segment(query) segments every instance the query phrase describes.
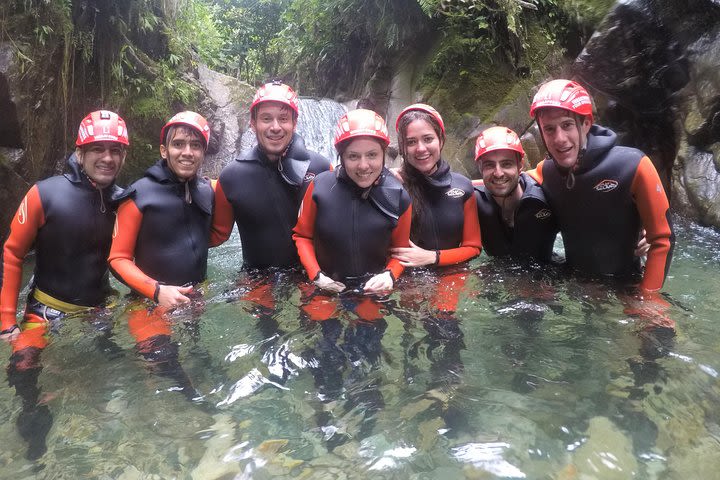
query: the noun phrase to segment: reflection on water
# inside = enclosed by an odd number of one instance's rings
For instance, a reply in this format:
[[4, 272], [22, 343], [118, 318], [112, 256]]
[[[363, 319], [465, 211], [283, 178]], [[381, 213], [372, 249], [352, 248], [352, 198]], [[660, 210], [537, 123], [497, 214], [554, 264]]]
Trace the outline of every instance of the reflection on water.
[[[679, 228], [675, 260], [666, 287], [662, 310], [629, 304], [620, 289], [567, 277], [561, 272], [542, 267], [529, 271], [484, 257], [445, 275], [417, 271], [406, 276], [397, 292], [375, 304], [363, 304], [355, 297], [322, 299], [291, 273], [237, 273], [237, 238], [212, 252], [210, 278], [203, 298], [168, 317], [153, 317], [153, 311], [123, 299], [112, 309], [113, 330], [76, 319], [64, 323], [42, 354], [42, 367], [30, 381], [36, 403], [29, 409], [16, 394], [17, 375], [8, 370], [8, 382], [0, 391], [1, 478], [364, 478], [378, 474], [383, 478], [627, 478], [668, 479], [713, 478], [720, 467], [720, 387], [720, 326], [718, 322], [720, 279], [713, 273], [720, 264], [720, 234], [692, 225]], [[35, 463], [26, 459], [28, 444], [16, 422], [34, 408], [51, 420], [46, 453]], [[638, 312], [674, 320], [678, 327], [675, 338], [638, 330]]]

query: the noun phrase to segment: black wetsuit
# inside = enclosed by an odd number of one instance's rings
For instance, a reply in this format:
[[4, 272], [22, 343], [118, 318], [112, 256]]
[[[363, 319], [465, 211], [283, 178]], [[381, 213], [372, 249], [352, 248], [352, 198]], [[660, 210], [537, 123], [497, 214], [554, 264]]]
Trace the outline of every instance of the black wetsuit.
[[296, 228], [296, 238], [299, 233], [306, 238], [312, 238], [317, 262], [324, 273], [334, 279], [344, 282], [348, 280], [382, 272], [388, 264], [393, 233], [401, 216], [406, 213], [411, 203], [410, 198], [400, 182], [385, 169], [376, 184], [369, 189], [361, 189], [348, 177], [341, 167], [337, 172], [322, 173], [315, 178], [311, 198], [316, 208], [316, 213], [312, 219], [302, 216]]
[[491, 256], [511, 256], [516, 258], [533, 259], [544, 262], [550, 262], [552, 254], [553, 245], [558, 232], [558, 227], [554, 216], [548, 205], [541, 187], [534, 179], [525, 173], [520, 173], [519, 183], [523, 193], [514, 215], [514, 227], [510, 227], [503, 221], [501, 208], [484, 186], [475, 186], [483, 246], [487, 254]]
[[616, 134], [610, 130], [594, 124], [587, 135], [587, 148], [578, 168], [574, 173], [575, 183], [571, 189], [567, 185], [567, 177], [560, 172], [552, 161], [543, 161], [536, 169], [541, 173], [542, 187], [561, 228], [568, 265], [584, 273], [622, 276], [632, 276], [640, 272], [640, 259], [634, 255], [640, 229], [644, 227], [651, 245], [643, 286], [659, 289], [670, 264], [674, 239], [668, 216], [669, 212], [668, 202], [656, 171], [648, 158], [638, 149], [616, 146]]
[[423, 205], [423, 221], [421, 225], [413, 227], [414, 241], [419, 247], [429, 250], [440, 250], [456, 248], [462, 245], [465, 221], [465, 203], [467, 199], [473, 196], [473, 186], [469, 179], [459, 174], [450, 171], [449, 165], [444, 160], [440, 160], [437, 170], [430, 176], [423, 175], [422, 193]]
[[[94, 306], [102, 304], [109, 291], [107, 258], [110, 248], [117, 204], [124, 190], [114, 185], [100, 190], [94, 187], [87, 176], [80, 169], [73, 154], [68, 160], [69, 173], [42, 180], [36, 184], [45, 223], [37, 230], [35, 241], [36, 259], [34, 273], [34, 285], [45, 293], [64, 302], [81, 306]], [[17, 299], [17, 291], [13, 295]], [[27, 207], [34, 210], [32, 205]]]
[[[144, 176], [129, 187], [131, 198], [142, 215], [134, 250], [135, 265], [146, 275], [159, 282], [171, 285], [182, 285], [201, 282], [206, 279], [208, 252], [214, 193], [208, 180], [198, 176], [186, 182], [180, 182], [167, 165], [166, 160], [160, 160], [146, 171]], [[124, 219], [120, 217], [119, 228], [124, 228]], [[119, 271], [115, 274], [123, 276], [123, 272]]]
[[241, 237], [244, 268], [290, 267], [299, 265], [297, 251], [292, 239], [292, 230], [297, 220], [299, 208], [306, 190], [315, 175], [331, 169], [330, 162], [322, 156], [305, 148], [304, 142], [299, 135], [295, 134], [287, 152], [278, 163], [270, 162], [258, 146], [241, 154], [240, 158], [229, 163], [222, 171], [218, 183], [217, 194], [219, 198], [217, 208], [222, 208], [229, 203]]

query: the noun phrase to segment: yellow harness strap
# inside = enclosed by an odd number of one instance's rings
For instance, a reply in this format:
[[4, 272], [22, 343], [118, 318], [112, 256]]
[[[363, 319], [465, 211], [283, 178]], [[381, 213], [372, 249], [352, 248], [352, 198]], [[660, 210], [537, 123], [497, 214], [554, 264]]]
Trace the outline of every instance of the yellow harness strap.
[[79, 312], [91, 308], [91, 307], [82, 306], [69, 303], [59, 300], [44, 292], [35, 287], [33, 294], [33, 296], [36, 300], [53, 309], [58, 310], [66, 314]]

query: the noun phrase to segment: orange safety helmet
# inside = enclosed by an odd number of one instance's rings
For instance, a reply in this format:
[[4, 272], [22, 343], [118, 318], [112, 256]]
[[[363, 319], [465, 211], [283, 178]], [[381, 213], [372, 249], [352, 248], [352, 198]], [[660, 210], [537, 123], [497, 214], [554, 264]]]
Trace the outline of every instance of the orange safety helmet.
[[204, 140], [205, 144], [205, 150], [207, 150], [210, 136], [210, 128], [206, 119], [201, 115], [192, 111], [184, 111], [176, 114], [162, 127], [160, 135], [160, 143], [165, 145], [167, 131], [171, 126], [180, 125], [187, 126], [199, 132]]
[[518, 153], [518, 164], [522, 164], [522, 159], [525, 153], [522, 147], [520, 139], [516, 132], [506, 127], [496, 126], [484, 130], [477, 138], [475, 145], [475, 161], [478, 162], [481, 156], [489, 152], [497, 150], [509, 150]]
[[396, 122], [396, 131], [400, 132], [399, 131], [399, 127], [401, 118], [407, 113], [411, 111], [421, 111], [430, 114], [436, 120], [440, 127], [443, 137], [445, 136], [445, 129], [443, 120], [439, 112], [432, 107], [426, 104], [420, 103], [416, 103], [405, 108], [398, 116]]
[[251, 114], [257, 105], [264, 102], [273, 101], [281, 103], [289, 107], [294, 111], [296, 116], [299, 114], [299, 100], [295, 91], [289, 86], [278, 80], [264, 84], [257, 90], [250, 108]]
[[390, 142], [386, 124], [383, 118], [373, 110], [357, 109], [348, 112], [339, 119], [335, 132], [334, 143], [336, 150], [340, 151], [339, 146], [344, 141], [364, 136], [368, 136], [380, 140], [383, 144], [384, 148], [388, 146]]
[[116, 113], [105, 110], [99, 110], [89, 113], [81, 122], [78, 131], [78, 135], [76, 141], [76, 146], [83, 146], [94, 142], [107, 141], [117, 142], [125, 145], [129, 145], [128, 133], [126, 125], [123, 119]]
[[530, 117], [536, 118], [537, 110], [546, 107], [554, 107], [563, 109], [584, 116], [588, 116], [591, 122], [593, 121], [591, 99], [586, 89], [574, 81], [563, 79], [556, 79], [541, 85], [532, 102], [530, 110]]

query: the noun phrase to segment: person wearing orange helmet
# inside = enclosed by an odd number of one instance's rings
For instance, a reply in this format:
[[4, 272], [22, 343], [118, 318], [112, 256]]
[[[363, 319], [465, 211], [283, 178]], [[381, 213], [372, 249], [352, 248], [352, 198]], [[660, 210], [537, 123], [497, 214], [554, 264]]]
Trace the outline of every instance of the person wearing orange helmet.
[[[617, 145], [617, 135], [611, 130], [593, 123], [591, 98], [585, 88], [572, 80], [558, 79], [542, 84], [531, 103], [530, 116], [536, 120], [548, 155], [531, 174], [541, 185], [559, 225], [563, 238], [567, 263], [573, 268], [587, 274], [609, 276], [633, 280], [641, 277], [639, 287], [642, 292], [654, 292], [662, 288], [671, 261], [674, 242], [674, 235], [669, 219], [669, 202], [656, 170], [649, 158], [639, 150]], [[634, 252], [641, 230], [645, 229], [649, 249], [644, 270]]]
[[[369, 434], [374, 424], [375, 412], [385, 404], [379, 383], [364, 376], [365, 364], [377, 368], [381, 360], [381, 341], [387, 327], [385, 305], [375, 297], [390, 293], [404, 269], [400, 262], [391, 256], [391, 248], [408, 247], [412, 210], [410, 197], [399, 182], [384, 166], [385, 154], [389, 141], [385, 120], [372, 110], [355, 109], [340, 117], [335, 131], [334, 142], [340, 161], [337, 171], [321, 173], [314, 178], [305, 195], [293, 236], [300, 260], [312, 284], [300, 283], [302, 318], [316, 322], [322, 335], [315, 349], [306, 351], [303, 355], [313, 359], [310, 369], [324, 403], [345, 400], [344, 409], [352, 409], [361, 404], [364, 418], [357, 434], [362, 438]], [[326, 423], [332, 419], [329, 404], [317, 415], [330, 449], [345, 442], [348, 438]], [[361, 377], [362, 388], [347, 387], [347, 395], [343, 395], [341, 386], [357, 383]], [[343, 314], [352, 314], [346, 323]], [[343, 373], [347, 368], [350, 372], [343, 380]]]
[[292, 234], [302, 199], [312, 179], [318, 174], [332, 169], [330, 161], [319, 154], [307, 149], [302, 137], [296, 133], [300, 104], [297, 94], [290, 86], [276, 80], [262, 85], [256, 92], [250, 108], [250, 125], [257, 138], [257, 144], [254, 148], [244, 151], [224, 167], [218, 179], [213, 224], [213, 244], [219, 244], [228, 239], [236, 223], [242, 247], [242, 270], [237, 282], [248, 292], [241, 297], [246, 309], [254, 316], [261, 319], [259, 326], [270, 337], [274, 337], [278, 300], [287, 290], [282, 288], [282, 278], [299, 275], [299, 261]]
[[376, 113], [370, 110], [358, 109], [349, 112], [339, 120], [334, 141], [341, 165], [336, 172], [326, 172], [316, 176], [306, 192], [293, 235], [300, 259], [311, 281], [321, 289], [333, 292], [342, 292], [348, 288], [361, 290], [364, 294], [380, 294], [389, 292], [404, 269], [400, 261], [391, 257], [391, 248], [409, 247], [410, 220], [412, 211], [410, 197], [400, 184], [384, 166], [384, 154], [389, 142], [385, 121]]
[[549, 262], [552, 256], [553, 246], [558, 229], [554, 216], [548, 205], [542, 190], [536, 181], [526, 173], [522, 172], [524, 151], [518, 136], [514, 131], [506, 127], [498, 126], [486, 129], [478, 136], [475, 146], [475, 159], [483, 181], [475, 186], [478, 213], [485, 251], [489, 256], [510, 256], [514, 258], [532, 259], [543, 262]]
[[297, 251], [292, 240], [292, 229], [295, 224], [300, 203], [312, 179], [318, 174], [332, 169], [330, 162], [322, 156], [305, 148], [304, 140], [295, 132], [299, 113], [299, 100], [292, 88], [278, 81], [273, 81], [258, 88], [250, 108], [250, 124], [257, 137], [258, 144], [252, 149], [241, 153], [240, 157], [229, 163], [220, 174], [216, 191], [216, 206], [214, 216], [214, 229], [221, 233], [214, 243], [221, 243], [229, 238], [233, 224], [237, 224], [242, 246], [243, 269], [263, 269], [271, 267], [294, 267], [298, 265]]
[[[421, 277], [413, 277], [421, 284], [428, 284], [428, 274], [432, 277], [433, 290], [428, 299], [424, 293], [416, 294], [412, 292], [423, 291], [422, 287], [405, 289], [401, 295], [399, 316], [410, 324], [419, 311], [427, 311], [421, 317], [423, 326], [429, 333], [429, 351], [440, 343], [444, 344], [443, 355], [433, 358], [433, 372], [450, 371], [461, 372], [460, 352], [463, 348], [460, 323], [454, 315], [468, 276], [466, 265], [469, 260], [479, 255], [482, 247], [481, 234], [472, 184], [468, 178], [450, 170], [450, 166], [441, 155], [446, 139], [444, 122], [438, 111], [430, 105], [419, 103], [404, 108], [395, 121], [400, 154], [403, 158], [399, 173], [405, 188], [411, 196], [413, 209], [409, 247], [393, 248], [393, 257], [406, 267], [428, 267], [430, 271]], [[454, 375], [441, 380], [455, 381], [458, 377]]]
[[[17, 420], [21, 435], [29, 441], [28, 458], [37, 458], [45, 452], [45, 437], [53, 421], [46, 405], [38, 405], [40, 392], [36, 382], [41, 369], [39, 361], [40, 353], [48, 344], [48, 330], [58, 328], [64, 318], [71, 313], [90, 312], [92, 308], [102, 306], [110, 293], [107, 258], [110, 247], [117, 203], [124, 192], [114, 182], [124, 162], [129, 141], [127, 128], [123, 119], [112, 111], [100, 110], [88, 114], [80, 124], [76, 141], [76, 150], [67, 160], [68, 172], [41, 181], [32, 186], [23, 199], [11, 223], [9, 236], [4, 245], [0, 267], [0, 338], [11, 341], [13, 351], [8, 369], [9, 382], [23, 399], [23, 409]], [[32, 247], [36, 251], [34, 273], [21, 326], [15, 321], [19, 293], [21, 289], [23, 261]]]
[[170, 309], [190, 302], [195, 293], [195, 286], [206, 279], [208, 252], [210, 245], [214, 191], [212, 182], [198, 174], [203, 162], [210, 138], [210, 127], [203, 115], [190, 111], [176, 113], [162, 128], [160, 134], [160, 160], [146, 170], [144, 176], [128, 187], [128, 198], [118, 208], [117, 226], [108, 260], [113, 274], [137, 294], [155, 301], [159, 306], [149, 309], [135, 304], [129, 309], [128, 322], [129, 330], [136, 342], [136, 350], [153, 372], [171, 378], [175, 383], [172, 389], [182, 393], [190, 400], [201, 400], [178, 360], [178, 344], [171, 339], [171, 327], [167, 313]]
[[445, 131], [443, 119], [434, 108], [425, 104], [415, 104], [407, 107], [401, 112], [396, 121], [399, 147], [404, 160], [400, 172], [404, 187], [410, 193], [413, 203], [413, 218], [411, 232], [411, 247], [395, 249], [392, 254], [405, 266], [418, 267], [430, 265], [446, 266], [464, 262], [478, 255], [481, 249], [481, 240], [472, 185], [469, 179], [450, 170], [449, 164], [440, 156], [445, 142]]
[[193, 291], [193, 285], [205, 281], [206, 275], [214, 195], [213, 187], [208, 179], [198, 175], [209, 142], [210, 128], [205, 118], [196, 112], [184, 111], [173, 116], [161, 130], [160, 159], [145, 172], [144, 176], [128, 188], [128, 198], [119, 207], [116, 228], [109, 257], [110, 266], [115, 276], [139, 294], [153, 300], [166, 309], [190, 302], [189, 296]]

